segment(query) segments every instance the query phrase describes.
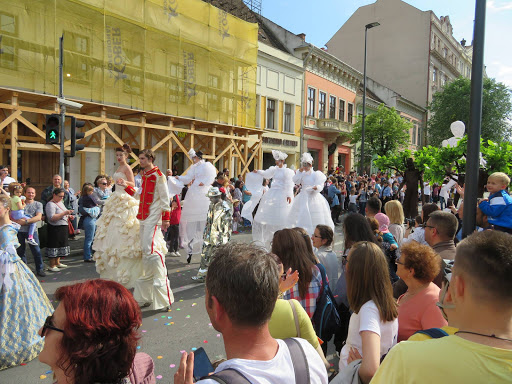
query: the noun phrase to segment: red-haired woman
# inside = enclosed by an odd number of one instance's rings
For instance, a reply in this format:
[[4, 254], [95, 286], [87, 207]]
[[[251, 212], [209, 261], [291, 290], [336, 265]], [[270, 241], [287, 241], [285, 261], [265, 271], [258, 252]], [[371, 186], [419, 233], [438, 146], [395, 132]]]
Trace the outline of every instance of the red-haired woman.
[[[55, 382], [59, 384], [124, 383], [128, 376], [131, 383], [141, 382], [139, 376], [149, 376], [147, 383], [154, 382], [152, 358], [144, 354], [138, 354], [136, 359], [136, 349], [139, 338], [137, 330], [141, 323], [141, 316], [139, 306], [129, 291], [117, 282], [97, 279], [59, 288], [54, 295], [60, 303], [52, 316], [48, 317], [38, 333], [45, 338], [43, 351], [39, 354], [39, 360], [51, 367], [54, 373]], [[146, 371], [141, 374], [141, 368]]]

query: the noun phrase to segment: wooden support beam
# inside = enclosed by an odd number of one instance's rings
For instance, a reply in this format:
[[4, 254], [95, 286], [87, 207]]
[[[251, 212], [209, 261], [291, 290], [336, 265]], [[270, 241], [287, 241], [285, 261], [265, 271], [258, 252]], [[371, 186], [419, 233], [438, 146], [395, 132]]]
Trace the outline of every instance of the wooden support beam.
[[231, 149], [231, 144], [229, 144], [214, 160], [213, 162], [214, 164], [227, 152]]
[[[245, 167], [243, 169], [240, 173], [243, 175], [248, 171], [248, 168], [253, 160], [259, 152], [259, 148], [261, 147], [261, 141], [258, 145], [257, 149], [252, 152], [252, 154], [246, 163]], [[256, 166], [255, 168], [257, 168]]]
[[15, 120], [20, 116], [21, 116], [21, 110], [17, 110], [13, 112], [12, 112], [9, 117], [8, 116], [5, 120], [0, 123], [0, 131], [1, 131]]
[[[18, 181], [18, 121], [15, 117], [11, 122], [11, 167], [10, 171], [12, 176]], [[12, 106], [18, 106], [18, 93], [13, 91], [11, 102]], [[21, 111], [17, 111], [12, 114], [16, 114], [16, 112], [19, 112], [18, 119], [21, 115]]]
[[85, 153], [82, 151], [80, 151], [80, 185], [83, 186], [86, 181], [86, 153]]
[[[211, 153], [213, 157], [214, 158], [215, 158], [216, 152], [216, 147], [217, 141], [216, 143], [217, 137], [215, 136], [216, 135], [212, 136], [212, 148]], [[215, 135], [217, 131], [217, 129], [215, 126], [212, 131]]]
[[[120, 147], [122, 147], [124, 143], [110, 128], [106, 123], [105, 125], [105, 131], [118, 143]], [[129, 155], [137, 161], [138, 159], [138, 158], [132, 151]], [[117, 147], [117, 145], [113, 145], [116, 147]]]
[[232, 138], [231, 141], [233, 147], [237, 153], [240, 160], [243, 164], [245, 167], [246, 163], [245, 160], [242, 154], [236, 144], [234, 140]]
[[35, 133], [40, 137], [44, 139], [46, 139], [46, 134], [41, 130], [37, 127], [32, 124], [31, 122], [26, 119], [21, 115], [19, 117], [18, 115], [18, 120], [23, 123], [26, 127]]
[[141, 150], [145, 149], [146, 145], [146, 131], [145, 127], [146, 123], [146, 117], [144, 113], [140, 118], [141, 127], [140, 128], [140, 142], [139, 140], [140, 150]]
[[194, 136], [195, 131], [195, 127], [194, 123], [191, 123], [190, 126], [190, 132], [191, 130], [190, 137], [190, 148], [194, 148], [195, 146], [195, 134]]
[[[227, 167], [231, 173], [232, 169], [232, 161], [233, 149], [231, 145], [230, 148], [228, 156], [228, 165]], [[230, 136], [233, 136], [233, 128], [231, 128], [230, 131]], [[226, 167], [225, 164], [224, 167]]]
[[[171, 139], [170, 138], [168, 142], [167, 153], [167, 168], [172, 170], [173, 166], [173, 140]], [[169, 124], [170, 127], [172, 127], [174, 122], [170, 121]]]
[[[105, 133], [106, 135], [105, 129], [100, 130], [100, 151], [101, 149], [100, 156], [100, 174], [105, 174], [106, 170], [106, 152], [105, 144], [106, 138]], [[106, 118], [106, 108], [102, 108], [101, 112], [101, 116], [102, 118]], [[108, 126], [106, 123], [104, 125]]]

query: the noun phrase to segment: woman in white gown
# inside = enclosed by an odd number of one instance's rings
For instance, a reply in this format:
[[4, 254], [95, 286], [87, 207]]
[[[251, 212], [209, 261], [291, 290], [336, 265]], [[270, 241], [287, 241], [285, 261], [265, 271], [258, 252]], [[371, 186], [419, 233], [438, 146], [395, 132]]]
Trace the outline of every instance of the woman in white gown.
[[294, 183], [301, 186], [301, 191], [295, 198], [292, 205], [289, 220], [289, 227], [299, 227], [303, 228], [312, 236], [317, 225], [326, 225], [330, 227], [334, 230], [334, 225], [328, 203], [324, 196], [320, 193], [323, 189], [326, 177], [322, 172], [313, 170], [313, 159], [310, 153], [306, 152], [302, 154], [301, 163], [301, 167], [295, 174], [293, 178]]
[[[107, 200], [104, 205], [101, 217], [97, 221], [97, 226], [93, 245], [96, 268], [101, 278], [112, 280], [120, 283], [127, 288], [133, 288], [137, 279], [143, 275], [142, 252], [141, 253], [139, 222], [136, 217], [138, 212], [139, 202], [127, 193], [122, 186], [117, 184], [118, 179], [125, 179], [128, 185], [135, 186], [133, 172], [126, 161], [131, 151], [129, 144], [125, 144], [121, 147], [116, 149], [116, 156], [119, 166], [113, 176], [115, 183], [115, 191]], [[162, 254], [166, 254], [167, 250], [163, 236], [155, 236], [155, 245]]]
[[285, 153], [275, 150], [271, 150], [277, 166], [271, 166], [268, 170], [254, 170], [266, 179], [272, 179], [271, 188], [261, 198], [258, 209], [254, 218], [252, 231], [253, 241], [270, 250], [270, 244], [275, 231], [288, 227], [288, 219], [293, 198], [293, 180], [294, 172], [285, 165], [284, 161], [287, 156]]
[[187, 252], [188, 256], [187, 261], [189, 264], [193, 254], [200, 254], [203, 239], [203, 235], [210, 203], [210, 199], [206, 196], [211, 185], [215, 179], [217, 171], [213, 164], [206, 162], [202, 159], [203, 154], [199, 151], [195, 152], [194, 149], [190, 149], [189, 154], [194, 163], [185, 175], [174, 177], [180, 183], [173, 183], [179, 188], [173, 192], [169, 183], [170, 192], [174, 193], [185, 185], [192, 183], [188, 190], [185, 198], [182, 203], [183, 205], [180, 222], [180, 237], [183, 245], [187, 247]]

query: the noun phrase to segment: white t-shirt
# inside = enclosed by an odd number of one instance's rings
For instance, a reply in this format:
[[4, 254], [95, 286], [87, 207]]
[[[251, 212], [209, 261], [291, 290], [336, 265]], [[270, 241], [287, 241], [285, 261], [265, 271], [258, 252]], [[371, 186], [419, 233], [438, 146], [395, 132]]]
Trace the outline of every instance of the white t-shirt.
[[349, 198], [349, 202], [355, 204], [357, 204], [357, 195], [350, 195]]
[[430, 185], [428, 182], [425, 182], [424, 185], [424, 187], [423, 191], [425, 195], [429, 195], [431, 194], [431, 190]]
[[[283, 340], [277, 339], [279, 346], [278, 352], [273, 359], [267, 361], [263, 361], [240, 359], [231, 359], [220, 364], [215, 371], [216, 373], [228, 368], [232, 368], [237, 370], [241, 373], [253, 384], [295, 384], [295, 375], [289, 350], [287, 346]], [[303, 349], [307, 359], [310, 373], [310, 384], [328, 384], [328, 378], [326, 369], [317, 351], [305, 340], [296, 338], [300, 343]], [[216, 381], [207, 379], [196, 382], [203, 384], [218, 384]]]
[[363, 304], [358, 314], [354, 313], [351, 315], [346, 343], [343, 347], [340, 354], [339, 367], [340, 371], [346, 366], [349, 353], [351, 347], [356, 347], [362, 357], [362, 339], [359, 332], [366, 331], [370, 331], [376, 333], [381, 337], [380, 342], [380, 356], [387, 354], [390, 349], [397, 343], [398, 325], [398, 319], [388, 322], [381, 322], [380, 315], [378, 309], [374, 302], [371, 300]]

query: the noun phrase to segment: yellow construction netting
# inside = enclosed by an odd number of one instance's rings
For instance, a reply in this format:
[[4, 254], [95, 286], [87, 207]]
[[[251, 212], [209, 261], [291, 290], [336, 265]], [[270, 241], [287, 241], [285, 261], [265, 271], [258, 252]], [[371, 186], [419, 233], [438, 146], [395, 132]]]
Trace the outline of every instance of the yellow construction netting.
[[59, 36], [64, 35], [64, 93], [66, 97], [208, 121], [255, 128], [257, 39], [258, 26], [239, 19], [200, 0], [0, 0], [0, 86], [53, 95], [58, 95]]

